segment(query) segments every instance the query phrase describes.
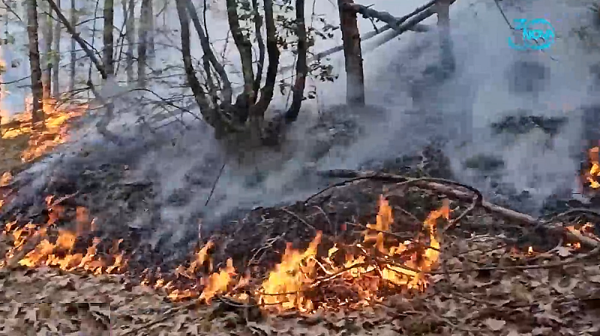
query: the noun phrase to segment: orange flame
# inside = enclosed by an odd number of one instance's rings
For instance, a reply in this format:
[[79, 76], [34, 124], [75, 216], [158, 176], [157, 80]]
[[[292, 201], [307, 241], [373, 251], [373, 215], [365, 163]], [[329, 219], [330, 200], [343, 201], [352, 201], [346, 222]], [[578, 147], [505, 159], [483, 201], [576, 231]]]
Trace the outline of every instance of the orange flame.
[[596, 146], [588, 150], [588, 155], [589, 163], [591, 166], [590, 168], [584, 175], [585, 180], [589, 183], [589, 187], [593, 189], [600, 189], [600, 182], [598, 181], [598, 177], [600, 174], [600, 147]]
[[[28, 145], [21, 153], [21, 158], [22, 162], [29, 162], [39, 157], [68, 140], [68, 132], [69, 126], [68, 121], [75, 117], [82, 116], [87, 109], [87, 105], [71, 105], [62, 107], [58, 105], [56, 99], [44, 98], [44, 111], [45, 115], [44, 124], [45, 128], [39, 131], [31, 129], [31, 111], [26, 111], [13, 117], [14, 121], [20, 126], [14, 129], [9, 129], [2, 134], [2, 139], [12, 139], [22, 135], [29, 136]], [[30, 96], [28, 106], [31, 106], [31, 98]]]
[[[171, 280], [162, 277], [160, 270], [144, 272], [143, 283], [154, 288], [166, 291], [170, 300], [197, 298], [209, 303], [216, 297], [225, 295], [246, 302], [253, 296], [260, 305], [280, 311], [295, 309], [302, 312], [312, 312], [319, 306], [324, 308], [343, 305], [358, 306], [366, 305], [383, 300], [380, 290], [387, 288], [392, 290], [405, 289], [425, 290], [427, 283], [427, 273], [436, 267], [440, 256], [440, 243], [436, 230], [437, 219], [449, 219], [450, 211], [447, 201], [440, 209], [431, 212], [423, 224], [423, 232], [413, 241], [399, 242], [394, 234], [390, 232], [393, 222], [392, 210], [388, 201], [381, 197], [379, 201], [379, 210], [375, 224], [367, 224], [361, 243], [354, 246], [335, 245], [328, 250], [326, 256], [319, 256], [319, 248], [324, 235], [319, 231], [304, 251], [293, 248], [289, 242], [280, 263], [276, 265], [257, 289], [243, 292], [239, 291], [250, 285], [250, 273], [239, 278], [231, 257], [218, 272], [213, 272], [213, 261], [210, 254], [215, 245], [212, 240], [200, 248], [186, 268], [182, 265], [176, 268]], [[113, 243], [109, 257], [98, 256], [99, 238], [94, 238], [84, 253], [76, 252], [76, 247], [90, 231], [89, 215], [87, 209], [81, 207], [76, 209], [76, 230], [53, 229], [53, 224], [59, 220], [65, 211], [61, 206], [53, 205], [53, 198], [49, 196], [46, 200], [49, 210], [49, 221], [43, 226], [29, 224], [17, 229], [15, 223], [7, 223], [4, 234], [11, 234], [13, 247], [6, 256], [9, 257], [24, 249], [27, 242], [38, 234], [40, 242], [20, 260], [19, 264], [26, 267], [53, 266], [67, 271], [80, 270], [96, 274], [126, 272], [128, 258], [119, 248], [120, 240]], [[336, 301], [315, 301], [321, 291], [334, 290], [336, 286], [345, 288], [355, 294], [354, 299], [340, 298]], [[212, 273], [204, 277], [197, 273], [203, 271]], [[182, 281], [188, 284], [184, 287], [180, 286]], [[54, 230], [56, 235], [50, 234]]]

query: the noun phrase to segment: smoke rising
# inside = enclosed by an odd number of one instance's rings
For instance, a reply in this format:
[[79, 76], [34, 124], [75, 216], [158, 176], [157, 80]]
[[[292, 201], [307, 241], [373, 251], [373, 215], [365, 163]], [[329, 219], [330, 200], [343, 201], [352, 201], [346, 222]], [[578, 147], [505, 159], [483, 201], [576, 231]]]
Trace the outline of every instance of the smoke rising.
[[[157, 214], [149, 214], [147, 209], [140, 209], [128, 226], [151, 227], [154, 233], [151, 239], [157, 241], [167, 232], [176, 233], [170, 238], [176, 243], [195, 230], [199, 222], [225, 225], [228, 217], [255, 206], [268, 206], [301, 200], [328, 183], [313, 176], [313, 171], [337, 168], [357, 169], [366, 162], [393, 158], [419, 151], [433, 140], [440, 140], [444, 154], [449, 156], [455, 179], [482, 189], [488, 197], [506, 202], [519, 210], [536, 213], [546, 198], [559, 192], [570, 197], [579, 166], [583, 128], [595, 126], [582, 123], [582, 108], [597, 105], [590, 68], [597, 63], [597, 53], [576, 32], [587, 25], [588, 41], [598, 34], [593, 24], [594, 18], [583, 1], [500, 1], [507, 18], [545, 18], [552, 23], [558, 36], [555, 44], [547, 52], [511, 50], [507, 41], [512, 32], [493, 1], [457, 2], [451, 9], [451, 34], [457, 70], [449, 79], [440, 78], [439, 38], [436, 31], [418, 34], [408, 33], [365, 56], [365, 70], [368, 108], [353, 112], [343, 106], [345, 79], [342, 72], [337, 83], [317, 85], [318, 99], [307, 103], [283, 147], [241, 154], [214, 139], [211, 128], [199, 124], [188, 114], [182, 115], [189, 130], [175, 122], [152, 132], [138, 126], [140, 116], [147, 115], [149, 111], [136, 109], [136, 103], [143, 93], [126, 94], [114, 83], [101, 92], [106, 99], [114, 98], [118, 117], [108, 128], [126, 139], [125, 146], [118, 147], [102, 138], [93, 127], [94, 116], [59, 153], [35, 165], [21, 175], [20, 180], [31, 180], [22, 192], [33, 196], [47, 184], [54, 171], [66, 170], [74, 177], [93, 166], [97, 169], [107, 162], [128, 165], [127, 178], [133, 181], [150, 181], [153, 186], [152, 198]], [[537, 126], [525, 133], [498, 133], [490, 126], [512, 116], [532, 116], [567, 118], [556, 134], [549, 134]], [[500, 162], [493, 172], [470, 168], [466, 162], [479, 156], [491, 156]], [[402, 15], [420, 4], [416, 2], [405, 8], [384, 0], [375, 3], [376, 8]], [[525, 191], [528, 195], [527, 202], [511, 200], [510, 196]], [[272, 105], [275, 111], [283, 109], [284, 97], [279, 97]], [[339, 58], [332, 61], [338, 71], [343, 72], [343, 61]], [[358, 140], [349, 144], [353, 132], [359, 132]], [[435, 17], [424, 22], [435, 27]], [[83, 159], [82, 151], [91, 153]], [[331, 142], [340, 144], [329, 149]]]

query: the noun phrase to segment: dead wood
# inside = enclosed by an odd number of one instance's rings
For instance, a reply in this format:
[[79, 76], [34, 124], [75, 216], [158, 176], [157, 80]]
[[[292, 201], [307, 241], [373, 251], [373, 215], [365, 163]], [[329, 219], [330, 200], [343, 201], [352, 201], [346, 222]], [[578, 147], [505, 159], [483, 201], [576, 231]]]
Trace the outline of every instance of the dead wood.
[[[305, 203], [310, 202], [314, 197], [323, 193], [333, 188], [357, 181], [370, 179], [393, 183], [404, 183], [409, 182], [413, 185], [422, 188], [428, 189], [462, 201], [473, 201], [479, 192], [475, 193], [475, 188], [464, 185], [460, 183], [449, 181], [453, 184], [468, 189], [471, 193], [457, 189], [456, 187], [445, 184], [447, 180], [431, 178], [417, 179], [398, 175], [372, 172], [365, 172], [350, 170], [332, 170], [321, 172], [320, 175], [335, 178], [348, 178], [349, 180], [340, 182], [322, 190], [316, 194], [308, 198]], [[489, 212], [526, 226], [530, 226], [534, 228], [541, 228], [558, 233], [562, 233], [569, 239], [581, 242], [585, 246], [589, 248], [594, 248], [600, 245], [600, 242], [567, 229], [566, 231], [563, 226], [551, 226], [550, 223], [542, 221], [532, 216], [496, 205], [481, 199], [479, 206]]]
[[388, 12], [382, 11], [378, 11], [370, 7], [354, 3], [344, 3], [344, 9], [353, 11], [360, 14], [367, 19], [372, 18], [386, 23], [387, 25], [382, 30], [392, 29], [397, 30], [401, 30], [401, 24], [409, 18], [398, 18], [394, 16]]
[[[427, 4], [417, 8], [412, 12], [404, 16], [395, 18], [398, 25], [401, 25], [414, 16], [426, 10], [434, 4], [438, 0], [432, 0]], [[344, 47], [343, 45], [339, 45], [313, 55], [310, 60], [319, 61], [338, 52], [343, 51]], [[365, 33], [361, 37], [361, 42], [364, 42], [373, 38], [393, 28], [388, 23], [386, 25], [373, 31]], [[418, 24], [411, 24], [408, 28], [408, 30], [416, 32], [429, 32], [431, 29], [428, 25]], [[280, 73], [294, 69], [294, 64], [281, 68]], [[369, 48], [366, 46], [362, 49], [363, 53], [371, 51], [380, 45], [378, 45], [373, 48]]]
[[437, 13], [434, 7], [430, 7], [425, 10], [421, 12], [405, 22], [403, 25], [386, 36], [385, 36], [380, 40], [375, 42], [369, 49], [373, 50], [382, 45], [395, 38], [406, 31], [411, 30], [415, 27], [422, 21]]

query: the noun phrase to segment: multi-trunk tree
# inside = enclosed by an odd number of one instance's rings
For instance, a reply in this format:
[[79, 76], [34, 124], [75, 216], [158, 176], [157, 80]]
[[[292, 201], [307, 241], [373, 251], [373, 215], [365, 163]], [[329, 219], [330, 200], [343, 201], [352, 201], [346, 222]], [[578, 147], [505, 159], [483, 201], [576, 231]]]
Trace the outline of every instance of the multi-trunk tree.
[[[201, 21], [193, 2], [189, 0], [176, 0], [177, 11], [180, 18], [182, 54], [187, 80], [205, 120], [215, 128], [218, 137], [226, 133], [248, 129], [252, 142], [260, 140], [264, 116], [274, 96], [277, 83], [277, 76], [280, 70], [280, 48], [285, 41], [279, 35], [277, 27], [282, 25], [282, 21], [286, 20], [284, 16], [275, 14], [275, 5], [273, 0], [253, 1], [226, 0], [227, 8], [227, 18], [233, 40], [240, 57], [242, 69], [243, 88], [235, 97], [230, 78], [223, 65], [212, 50], [208, 31]], [[304, 10], [304, 0], [287, 0], [279, 9], [295, 11], [295, 19], [289, 24], [297, 38], [295, 52], [297, 57], [295, 81], [292, 87], [292, 103], [285, 115], [285, 121], [290, 122], [296, 121], [304, 96], [305, 83], [308, 72], [307, 53], [309, 45]], [[190, 37], [191, 24], [197, 33], [203, 53], [203, 82], [197, 77], [198, 70], [193, 64], [190, 45], [192, 42]], [[254, 31], [249, 33], [242, 25], [251, 20]], [[258, 55], [254, 55], [253, 49], [258, 49]], [[266, 67], [266, 71], [263, 84], [263, 74]]]

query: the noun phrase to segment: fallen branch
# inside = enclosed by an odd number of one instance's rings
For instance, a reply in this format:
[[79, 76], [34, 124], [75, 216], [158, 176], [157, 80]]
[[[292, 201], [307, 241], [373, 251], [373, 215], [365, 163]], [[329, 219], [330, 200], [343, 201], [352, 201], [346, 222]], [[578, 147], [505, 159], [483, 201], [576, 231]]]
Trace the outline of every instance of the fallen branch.
[[[394, 17], [396, 24], [400, 25], [416, 15], [426, 10], [434, 5], [437, 0], [431, 0], [430, 2], [416, 9], [412, 12], [402, 17]], [[343, 45], [339, 45], [313, 55], [310, 60], [313, 61], [318, 61], [343, 50]], [[361, 43], [371, 39], [393, 28], [388, 23], [386, 25], [378, 29], [361, 35]], [[408, 30], [416, 32], [427, 32], [431, 30], [430, 26], [417, 23], [425, 19], [422, 19], [413, 24], [409, 22], [408, 29], [404, 30], [404, 31]], [[281, 73], [294, 69], [294, 64], [281, 68], [280, 73]], [[374, 48], [364, 48], [363, 53], [371, 51], [382, 44], [390, 40], [391, 38], [380, 44], [376, 44]], [[405, 29], [399, 27], [393, 29]]]
[[354, 3], [344, 3], [343, 9], [346, 10], [353, 11], [362, 15], [366, 19], [376, 19], [383, 22], [387, 23], [386, 30], [391, 28], [397, 30], [401, 29], [400, 25], [410, 17], [397, 18], [388, 12], [378, 11], [372, 8], [362, 5]]
[[[451, 183], [466, 188], [474, 193], [471, 193], [459, 190], [454, 187], [447, 185], [449, 181], [442, 179], [434, 179], [430, 178], [418, 179], [392, 174], [369, 172], [365, 172], [350, 170], [331, 170], [318, 173], [322, 176], [336, 178], [348, 178], [348, 180], [336, 183], [322, 190], [308, 198], [305, 202], [306, 203], [328, 190], [354, 182], [368, 179], [396, 183], [410, 183], [421, 188], [429, 189], [455, 199], [463, 201], [473, 201], [475, 197], [479, 197], [477, 189], [455, 182]], [[585, 246], [589, 248], [594, 248], [600, 245], [600, 243], [591, 238], [579, 235], [562, 227], [551, 227], [546, 225], [547, 223], [529, 215], [499, 206], [486, 201], [482, 197], [479, 206], [489, 212], [520, 224], [537, 228], [544, 226], [547, 230], [564, 233], [569, 238], [573, 240], [579, 241]]]

